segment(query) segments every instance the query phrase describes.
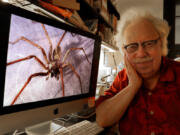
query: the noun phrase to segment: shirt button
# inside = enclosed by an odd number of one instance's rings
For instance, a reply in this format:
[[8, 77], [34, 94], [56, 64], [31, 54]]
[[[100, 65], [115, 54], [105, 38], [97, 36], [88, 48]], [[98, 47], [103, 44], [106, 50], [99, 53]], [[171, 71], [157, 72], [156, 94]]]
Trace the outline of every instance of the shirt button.
[[152, 94], [152, 92], [149, 91], [148, 94], [150, 97]]
[[155, 114], [154, 113], [151, 109], [150, 114], [151, 115]]
[[155, 132], [151, 132], [151, 134], [149, 135], [155, 135]]

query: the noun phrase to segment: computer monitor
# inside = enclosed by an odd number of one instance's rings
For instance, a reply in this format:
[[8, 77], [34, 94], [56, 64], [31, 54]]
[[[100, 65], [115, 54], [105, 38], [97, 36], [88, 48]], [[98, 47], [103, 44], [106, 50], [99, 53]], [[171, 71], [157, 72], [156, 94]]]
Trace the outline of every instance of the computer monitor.
[[0, 43], [1, 47], [0, 52], [1, 55], [0, 60], [0, 73], [1, 77], [0, 82], [0, 134], [23, 128], [35, 124], [56, 118], [68, 113], [80, 111], [85, 103], [86, 105], [89, 97], [95, 96], [95, 92], [96, 86], [101, 40], [98, 36], [71, 26], [25, 10], [12, 6], [8, 4], [0, 3]]

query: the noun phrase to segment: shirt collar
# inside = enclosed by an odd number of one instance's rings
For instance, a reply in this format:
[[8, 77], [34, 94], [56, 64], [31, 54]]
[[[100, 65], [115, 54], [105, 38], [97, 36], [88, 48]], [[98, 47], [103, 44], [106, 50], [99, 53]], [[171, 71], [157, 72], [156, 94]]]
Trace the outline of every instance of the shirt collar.
[[160, 70], [160, 75], [161, 73], [160, 77], [160, 81], [163, 82], [169, 82], [174, 81], [175, 77], [172, 67], [170, 65], [168, 58], [162, 57], [162, 64]]

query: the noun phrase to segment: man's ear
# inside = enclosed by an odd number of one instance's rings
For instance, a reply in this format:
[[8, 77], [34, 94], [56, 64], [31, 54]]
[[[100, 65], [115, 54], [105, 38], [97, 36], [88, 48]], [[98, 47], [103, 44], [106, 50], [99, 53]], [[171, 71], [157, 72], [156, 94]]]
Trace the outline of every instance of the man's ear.
[[163, 41], [161, 40], [163, 40], [161, 36], [160, 38], [161, 46], [162, 49], [163, 45]]
[[160, 39], [161, 45], [160, 43], [161, 50], [161, 54], [164, 55], [164, 51], [163, 40], [161, 36]]

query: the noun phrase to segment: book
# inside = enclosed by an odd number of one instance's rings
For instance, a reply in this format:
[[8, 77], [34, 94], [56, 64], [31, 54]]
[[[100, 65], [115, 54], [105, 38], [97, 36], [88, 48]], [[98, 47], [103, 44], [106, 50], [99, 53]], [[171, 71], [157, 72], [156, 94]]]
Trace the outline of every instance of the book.
[[93, 7], [98, 11], [96, 12], [100, 12], [99, 13], [109, 24], [109, 13], [107, 7], [107, 0], [95, 0], [94, 2], [94, 6]]
[[52, 0], [52, 4], [57, 6], [70, 9], [75, 10], [80, 10], [80, 3], [76, 2], [76, 0]]
[[93, 7], [93, 0], [86, 0], [87, 3], [92, 7]]
[[99, 9], [99, 10], [103, 8], [106, 10], [108, 10], [107, 7], [107, 0], [94, 0], [93, 2], [93, 6], [95, 9]]
[[41, 0], [39, 0], [39, 2], [40, 6], [41, 6], [47, 10], [51, 12], [61, 16], [68, 20], [68, 23], [69, 21], [72, 25], [73, 24], [78, 27], [81, 28], [86, 31], [89, 31], [88, 27], [84, 24], [79, 15], [78, 17], [78, 14], [70, 11], [71, 10], [61, 8], [47, 2], [45, 2]]
[[102, 7], [100, 11], [100, 15], [107, 21], [108, 24], [109, 22], [109, 15], [108, 11], [104, 8]]
[[72, 12], [68, 10], [61, 8], [58, 7], [48, 2], [45, 2], [42, 0], [37, 1], [39, 2], [40, 6], [41, 6], [47, 10], [58, 15], [60, 15], [65, 18], [70, 18], [72, 16]]
[[117, 18], [114, 14], [113, 16], [113, 28], [116, 33], [117, 31]]

